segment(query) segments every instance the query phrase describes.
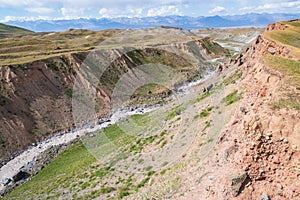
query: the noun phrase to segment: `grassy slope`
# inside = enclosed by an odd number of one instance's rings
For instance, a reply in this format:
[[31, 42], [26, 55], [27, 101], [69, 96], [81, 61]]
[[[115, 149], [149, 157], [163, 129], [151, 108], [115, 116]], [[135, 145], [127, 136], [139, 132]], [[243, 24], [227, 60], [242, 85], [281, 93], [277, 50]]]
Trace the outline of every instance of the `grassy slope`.
[[[9, 65], [27, 63], [37, 60], [61, 55], [67, 53], [85, 51], [99, 47], [99, 44], [114, 35], [116, 35], [115, 40], [119, 40], [117, 34], [122, 32], [120, 30], [112, 29], [100, 31], [80, 30], [72, 30], [56, 33], [43, 33], [36, 35], [28, 35], [23, 37], [5, 38], [0, 39], [0, 59], [4, 61], [0, 65]], [[126, 40], [118, 43], [118, 41], [110, 41], [106, 43], [102, 43], [102, 46], [117, 49], [125, 45], [134, 46], [138, 49], [141, 42], [142, 42], [144, 46], [150, 45], [151, 48], [156, 44], [164, 44], [166, 36], [171, 37], [166, 34], [162, 34], [156, 37], [158, 38], [150, 41], [146, 40], [136, 33], [132, 35], [130, 35], [132, 42]], [[214, 53], [218, 56], [220, 55], [228, 54], [227, 50], [223, 49], [219, 45], [212, 43], [207, 39], [199, 39], [209, 51]], [[175, 41], [183, 42], [180, 36], [174, 36]], [[178, 37], [178, 40], [175, 38]]]
[[95, 162], [95, 158], [89, 153], [83, 145], [78, 144], [73, 146], [64, 152], [56, 159], [45, 168], [38, 173], [32, 180], [19, 187], [3, 199], [26, 199], [30, 198], [34, 194], [47, 194], [53, 196], [53, 199], [57, 195], [61, 194], [56, 190], [62, 186], [59, 185], [63, 184], [63, 188], [72, 183], [72, 178], [75, 178], [77, 174], [86, 169], [86, 165], [87, 166]]
[[69, 30], [64, 32], [43, 34], [37, 36], [29, 35], [21, 37], [8, 38], [4, 38], [0, 39], [0, 59], [3, 60], [0, 65], [9, 65], [27, 63], [51, 57], [62, 55], [68, 53], [72, 53], [84, 51], [95, 48], [100, 42], [106, 39], [119, 32], [119, 30], [113, 29], [110, 29], [101, 31], [77, 30]]
[[271, 55], [267, 55], [263, 57], [265, 58], [264, 59], [268, 64], [268, 65], [286, 75], [290, 77], [291, 77], [292, 83], [293, 84], [298, 88], [300, 88], [300, 61], [296, 61], [289, 59]]
[[[285, 76], [285, 80], [286, 84], [290, 85], [294, 85], [299, 91], [300, 87], [300, 62], [285, 58], [280, 57], [278, 56], [266, 55], [262, 58], [267, 64], [270, 67], [280, 72]], [[294, 92], [286, 90], [284, 96], [283, 96], [271, 106], [274, 108], [293, 108], [297, 110], [300, 110], [300, 100], [299, 93]]]
[[265, 32], [264, 35], [266, 37], [281, 43], [288, 46], [293, 50], [293, 54], [297, 56], [300, 56], [300, 21], [298, 22], [279, 22], [282, 24], [288, 26], [286, 27], [289, 27], [284, 30], [276, 30]]
[[22, 28], [14, 26], [12, 26], [0, 23], [0, 35], [5, 34], [9, 35], [18, 34], [27, 34], [32, 33], [32, 31]]
[[[101, 183], [102, 178], [106, 178], [111, 182], [110, 178], [114, 177], [114, 169], [109, 167], [104, 167], [97, 165], [96, 160], [82, 144], [75, 144], [61, 154], [51, 163], [36, 175], [33, 179], [22, 185], [9, 194], [4, 199], [56, 199], [61, 196], [61, 190], [67, 190], [67, 193], [75, 199], [92, 199], [104, 194], [117, 190], [117, 200], [132, 193], [145, 185], [154, 173], [149, 169], [145, 169], [145, 173], [138, 175], [138, 180], [132, 178], [133, 175], [125, 175], [125, 179], [120, 179], [120, 174], [117, 174], [118, 178], [113, 186]], [[123, 153], [127, 154], [132, 152], [139, 153], [148, 144], [152, 143], [159, 137], [153, 136], [137, 139], [138, 138], [126, 134], [115, 124], [105, 129], [96, 137], [86, 139], [84, 144], [89, 145], [97, 144], [98, 146], [95, 150], [103, 154], [108, 155], [114, 153], [115, 148], [111, 151], [107, 151], [107, 142], [103, 142], [104, 137], [100, 134], [103, 133], [116, 147], [121, 149], [122, 154], [118, 154], [113, 157], [112, 164], [117, 162], [124, 157], [121, 157]], [[130, 129], [135, 122], [138, 126], [145, 126], [149, 125], [151, 120], [147, 114], [142, 115], [134, 115], [129, 118], [130, 122], [129, 124], [125, 123], [125, 126]], [[84, 190], [88, 189], [84, 195], [78, 193]], [[163, 131], [160, 135], [162, 136], [167, 133]], [[138, 133], [133, 133], [131, 134], [135, 135]]]
[[[155, 183], [153, 177], [160, 176], [166, 176], [170, 183], [165, 187], [172, 187], [172, 191], [180, 188], [180, 183], [177, 179], [177, 168], [180, 164], [173, 167], [156, 171], [147, 165], [138, 173], [123, 173], [113, 168], [118, 167], [118, 163], [130, 155], [129, 159], [134, 158], [139, 158], [139, 154], [145, 149], [150, 148], [162, 148], [171, 140], [172, 136], [166, 129], [154, 135], [150, 135], [146, 134], [145, 137], [136, 137], [137, 134], [144, 131], [146, 127], [151, 127], [150, 133], [154, 133], [159, 121], [165, 120], [170, 125], [177, 126], [176, 123], [184, 123], [178, 120], [182, 116], [177, 114], [179, 111], [184, 112], [187, 105], [196, 104], [213, 94], [213, 92], [200, 96], [196, 95], [195, 98], [200, 97], [201, 100], [192, 99], [188, 102], [178, 105], [176, 104], [166, 110], [162, 116], [151, 116], [151, 113], [140, 115], [134, 115], [123, 121], [95, 133], [95, 137], [87, 138], [84, 141], [85, 145], [90, 145], [89, 151], [101, 152], [101, 160], [105, 162], [107, 167], [98, 164], [85, 148], [83, 145], [75, 145], [58, 156], [58, 158], [43, 169], [38, 175], [28, 182], [22, 185], [3, 199], [55, 199], [63, 197], [62, 191], [70, 195], [68, 199], [92, 199], [106, 196], [107, 199], [121, 199], [126, 196], [137, 192], [145, 186]], [[198, 116], [192, 117], [195, 122], [199, 119], [205, 121], [206, 127], [210, 126], [211, 122], [207, 119], [215, 107], [212, 106], [205, 109]], [[111, 150], [105, 139], [109, 139], [115, 146]], [[214, 138], [209, 138], [207, 142], [212, 142]], [[115, 197], [111, 198], [111, 193], [117, 194]], [[124, 130], [130, 131], [130, 135], [126, 134]], [[136, 161], [139, 163], [145, 162], [141, 159]], [[175, 184], [171, 182], [176, 177]], [[169, 177], [168, 173], [175, 173]], [[106, 156], [111, 159], [106, 161]], [[164, 166], [169, 163], [163, 163]]]
[[[263, 58], [264, 62], [270, 67], [280, 72], [285, 76], [285, 80], [286, 84], [290, 85], [294, 85], [299, 91], [300, 87], [300, 62], [298, 61], [273, 55], [264, 55]], [[296, 21], [292, 22], [291, 21], [287, 22], [279, 22], [288, 27], [284, 30], [277, 30], [266, 32], [265, 31], [264, 36], [270, 39], [289, 47], [292, 51], [292, 54], [297, 57], [300, 57], [300, 21]], [[272, 105], [275, 108], [292, 108], [300, 110], [300, 100], [299, 93], [291, 91], [285, 91], [285, 96], [284, 96]]]
[[210, 38], [205, 38], [201, 40], [202, 45], [211, 53], [216, 54], [214, 55], [219, 55], [221, 54], [229, 56], [230, 54], [230, 52], [226, 49], [222, 48], [218, 43], [213, 43]]

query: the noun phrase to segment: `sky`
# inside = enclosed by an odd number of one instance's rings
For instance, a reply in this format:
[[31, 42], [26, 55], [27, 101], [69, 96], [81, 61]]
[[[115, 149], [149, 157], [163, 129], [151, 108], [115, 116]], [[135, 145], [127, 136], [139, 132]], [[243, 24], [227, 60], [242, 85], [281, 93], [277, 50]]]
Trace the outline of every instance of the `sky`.
[[161, 0], [0, 0], [0, 22], [6, 22], [12, 20], [26, 20], [49, 19], [65, 19], [88, 18], [106, 18], [129, 17], [165, 16], [170, 15], [178, 15], [195, 17], [200, 16], [225, 15], [230, 15], [252, 13], [300, 13], [300, 0], [261, 0], [257, 1], [241, 0]]

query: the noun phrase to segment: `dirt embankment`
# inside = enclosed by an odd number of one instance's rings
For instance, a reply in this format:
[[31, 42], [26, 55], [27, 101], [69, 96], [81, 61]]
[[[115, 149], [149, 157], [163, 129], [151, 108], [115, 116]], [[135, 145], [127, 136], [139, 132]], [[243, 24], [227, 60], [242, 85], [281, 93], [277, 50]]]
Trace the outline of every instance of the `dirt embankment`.
[[[242, 98], [239, 102], [234, 114], [221, 132], [214, 153], [200, 162], [203, 167], [197, 175], [206, 174], [209, 170], [209, 178], [202, 177], [201, 187], [190, 192], [188, 196], [192, 199], [201, 197], [201, 199], [261, 199], [265, 200], [274, 199], [279, 199], [283, 200], [292, 199], [300, 199], [300, 115], [299, 109], [285, 107], [279, 107], [274, 106], [274, 102], [280, 98], [287, 96], [289, 94], [299, 95], [299, 90], [291, 83], [286, 75], [274, 69], [264, 60], [264, 56], [269, 55], [273, 55], [294, 60], [300, 59], [293, 56], [289, 48], [261, 36], [259, 36], [243, 54], [226, 64], [231, 69], [240, 69], [243, 73], [241, 80], [227, 87], [228, 91], [237, 90], [242, 93]], [[226, 77], [226, 69], [223, 73]], [[273, 27], [269, 26], [268, 31]]]
[[285, 91], [293, 91], [294, 94], [299, 93], [293, 84], [288, 83], [287, 77], [283, 74], [271, 68], [262, 58], [266, 55], [274, 55], [285, 58], [292, 59], [298, 59], [291, 55], [290, 49], [266, 38], [260, 36], [246, 52], [242, 57], [237, 60], [237, 65], [242, 68], [244, 74], [241, 82], [237, 85], [237, 89], [244, 92], [242, 101], [239, 105], [244, 108], [245, 112], [238, 110], [231, 123], [227, 131], [225, 131], [223, 137], [235, 138], [236, 143], [232, 146], [236, 148], [236, 152], [231, 154], [232, 163], [249, 177], [249, 183], [238, 199], [268, 199], [295, 199], [300, 198], [300, 137], [299, 133], [300, 129], [300, 124], [299, 120], [300, 116], [299, 110], [291, 108], [275, 108], [274, 104], [278, 99], [288, 95]]
[[[63, 56], [22, 65], [6, 66], [1, 67], [0, 72], [1, 87], [0, 126], [0, 136], [1, 140], [0, 155], [0, 160], [5, 159], [40, 139], [51, 135], [60, 131], [66, 130], [73, 127], [72, 112], [72, 89], [75, 78], [82, 60], [79, 58], [85, 56], [85, 52], [81, 54]], [[109, 110], [108, 105], [106, 105], [103, 110], [99, 111], [99, 114], [104, 114]], [[99, 97], [107, 104], [109, 99], [106, 95]], [[83, 84], [88, 81], [82, 80]]]

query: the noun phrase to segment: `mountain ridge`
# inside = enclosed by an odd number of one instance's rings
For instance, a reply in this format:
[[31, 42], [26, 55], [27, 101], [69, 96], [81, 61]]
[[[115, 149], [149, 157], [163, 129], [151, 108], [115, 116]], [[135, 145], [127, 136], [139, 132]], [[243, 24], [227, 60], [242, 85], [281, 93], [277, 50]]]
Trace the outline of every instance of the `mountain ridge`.
[[212, 28], [231, 27], [248, 27], [253, 26], [258, 27], [262, 27], [275, 22], [283, 20], [288, 20], [300, 17], [300, 13], [290, 14], [279, 13], [269, 14], [262, 14], [250, 13], [250, 14], [226, 16], [202, 16], [198, 17], [180, 16], [175, 15], [171, 16], [142, 17], [140, 18], [136, 17], [130, 18], [93, 18], [65, 19], [51, 20], [19, 21], [8, 21], [5, 23], [12, 25], [23, 27], [37, 32], [44, 31], [63, 31], [71, 28], [82, 29], [101, 30], [111, 28], [117, 28], [121, 29], [130, 28], [147, 28], [155, 26], [171, 26], [186, 29]]

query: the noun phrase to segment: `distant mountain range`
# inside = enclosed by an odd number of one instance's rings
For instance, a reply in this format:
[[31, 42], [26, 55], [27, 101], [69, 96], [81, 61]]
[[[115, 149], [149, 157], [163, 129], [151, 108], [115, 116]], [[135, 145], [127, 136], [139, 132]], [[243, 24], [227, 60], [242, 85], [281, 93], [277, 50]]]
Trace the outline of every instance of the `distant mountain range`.
[[47, 20], [25, 21], [9, 21], [5, 23], [7, 24], [22, 27], [37, 32], [60, 31], [66, 30], [71, 28], [80, 29], [101, 30], [111, 28], [123, 29], [126, 28], [144, 28], [156, 26], [168, 26], [177, 27], [185, 29], [213, 28], [230, 27], [247, 27], [251, 26], [258, 27], [266, 26], [267, 24], [276, 22], [277, 21], [300, 18], [300, 13], [296, 14], [284, 14], [280, 13], [270, 14], [260, 14], [252, 13], [250, 14], [227, 16], [192, 17], [184, 16], [160, 16], [154, 17], [132, 18], [110, 18], [112, 19], [105, 18], [97, 19], [93, 18], [89, 19], [79, 18], [81, 19], [59, 20]]

